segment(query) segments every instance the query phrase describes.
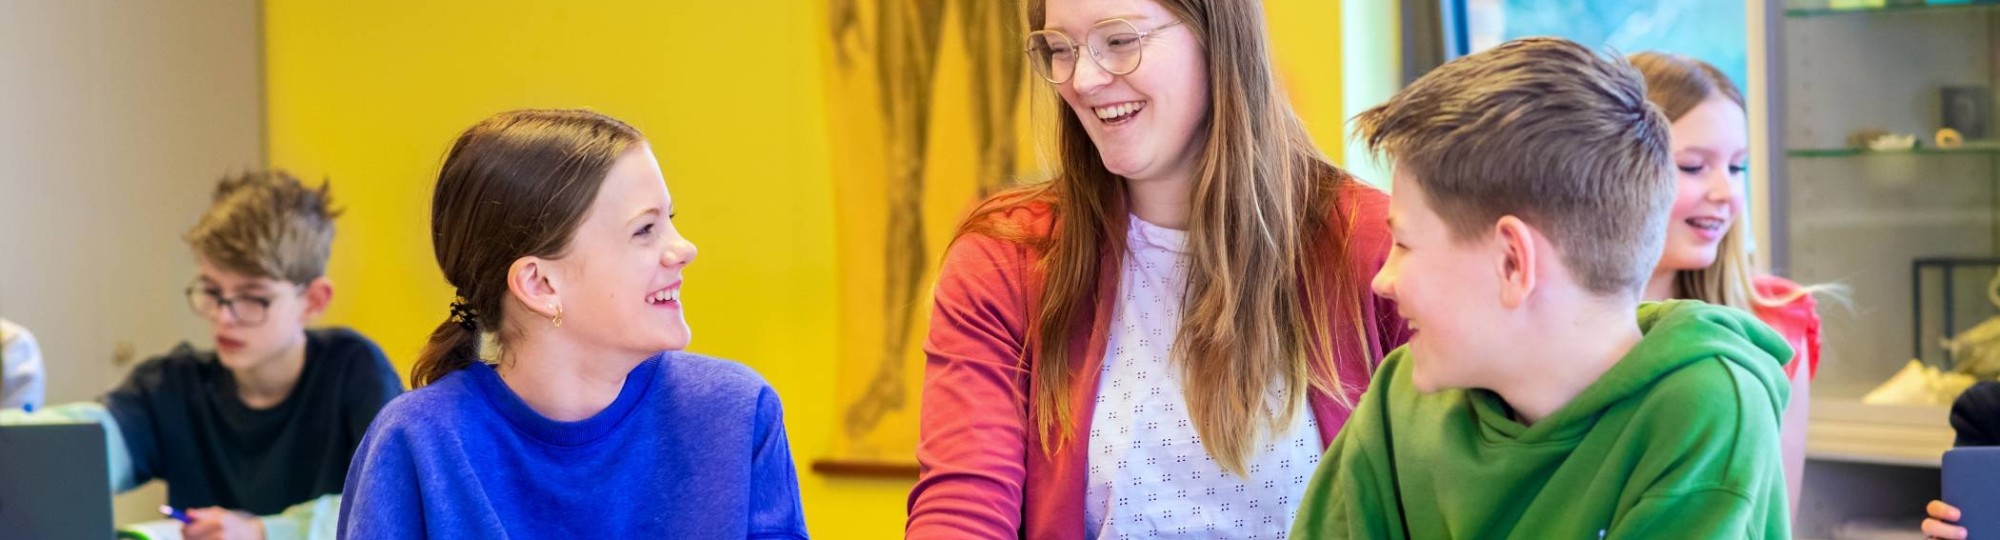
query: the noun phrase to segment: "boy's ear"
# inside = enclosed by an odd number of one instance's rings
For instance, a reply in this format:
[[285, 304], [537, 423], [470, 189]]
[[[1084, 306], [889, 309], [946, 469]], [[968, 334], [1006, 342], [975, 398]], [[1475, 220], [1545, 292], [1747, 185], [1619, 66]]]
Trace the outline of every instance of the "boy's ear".
[[554, 274], [557, 269], [552, 261], [530, 256], [518, 259], [510, 266], [507, 281], [510, 294], [528, 310], [542, 318], [554, 318], [561, 301]]
[[333, 284], [329, 278], [322, 276], [311, 281], [304, 287], [304, 299], [306, 303], [302, 318], [304, 322], [309, 322], [322, 315], [329, 306], [334, 296]]
[[1534, 230], [1516, 216], [1509, 215], [1501, 217], [1494, 227], [1495, 242], [1500, 250], [1499, 269], [1501, 280], [1501, 301], [1504, 307], [1511, 309], [1522, 306], [1536, 287], [1540, 270], [1540, 255], [1537, 251]]

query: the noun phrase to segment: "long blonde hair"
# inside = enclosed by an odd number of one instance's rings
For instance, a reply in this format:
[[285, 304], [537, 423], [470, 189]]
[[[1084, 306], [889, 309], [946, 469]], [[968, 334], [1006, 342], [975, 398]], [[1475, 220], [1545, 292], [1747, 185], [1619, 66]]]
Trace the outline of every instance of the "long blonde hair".
[[[1735, 220], [1718, 244], [1716, 260], [1706, 268], [1675, 271], [1673, 296], [1746, 310], [1783, 306], [1814, 292], [1827, 290], [1828, 286], [1801, 287], [1777, 296], [1766, 296], [1755, 288], [1755, 268], [1742, 220]], [[1664, 111], [1670, 122], [1676, 122], [1702, 103], [1718, 95], [1748, 110], [1742, 93], [1726, 74], [1707, 62], [1680, 55], [1655, 52], [1643, 52], [1630, 56], [1630, 62], [1642, 73], [1647, 85], [1647, 97]]]
[[[1292, 423], [1311, 387], [1351, 405], [1334, 364], [1336, 347], [1351, 346], [1364, 358], [1374, 357], [1360, 317], [1367, 293], [1347, 266], [1315, 264], [1349, 258], [1350, 216], [1338, 204], [1340, 190], [1355, 181], [1319, 154], [1273, 77], [1261, 7], [1252, 1], [1158, 0], [1203, 44], [1212, 103], [1205, 121], [1206, 144], [1199, 159], [1190, 205], [1187, 287], [1171, 360], [1180, 369], [1190, 416], [1207, 452], [1224, 468], [1241, 474], [1257, 443]], [[1097, 298], [1113, 292], [1098, 290], [1103, 255], [1118, 252], [1124, 238], [1113, 233], [1123, 225], [1124, 181], [1108, 171], [1079, 118], [1068, 107], [1059, 107], [1054, 175], [1049, 181], [1005, 192], [986, 202], [959, 230], [1028, 244], [1042, 252], [1039, 266], [1047, 274], [1029, 341], [1037, 360], [1033, 370], [1032, 416], [1046, 453], [1067, 442], [1078, 419], [1070, 417], [1070, 387], [1077, 364], [1069, 345], [1088, 336]], [[1055, 227], [1046, 238], [1007, 228], [991, 217], [1028, 204], [1044, 204], [1055, 213]], [[1026, 7], [1030, 29], [1042, 27], [1046, 0], [1030, 0]], [[1269, 411], [1264, 397], [1275, 386], [1288, 398], [1283, 410]], [[1349, 336], [1335, 333], [1336, 322], [1352, 324]]]

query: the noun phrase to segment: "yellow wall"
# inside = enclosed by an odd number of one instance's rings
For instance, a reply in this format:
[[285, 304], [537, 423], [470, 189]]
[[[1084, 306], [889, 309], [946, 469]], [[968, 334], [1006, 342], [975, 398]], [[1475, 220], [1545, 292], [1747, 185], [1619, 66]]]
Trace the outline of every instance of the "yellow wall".
[[1344, 151], [1342, 92], [1342, 71], [1340, 2], [1333, 0], [1266, 0], [1265, 7], [1274, 57], [1283, 86], [1287, 89], [1294, 107], [1318, 146], [1333, 160], [1340, 161]]
[[[828, 454], [838, 412], [833, 393], [837, 324], [833, 191], [827, 135], [824, 1], [658, 2], [627, 0], [579, 3], [514, 0], [405, 2], [268, 0], [265, 7], [269, 160], [309, 178], [327, 177], [346, 208], [330, 272], [340, 291], [326, 322], [352, 326], [375, 338], [405, 372], [428, 332], [444, 318], [451, 295], [435, 267], [426, 236], [430, 183], [448, 142], [458, 131], [493, 112], [516, 107], [591, 107], [631, 122], [652, 138], [678, 205], [682, 231], [702, 248], [702, 258], [688, 270], [688, 314], [697, 336], [693, 350], [744, 362], [761, 372], [784, 398], [792, 447], [798, 463], [809, 524], [816, 539], [899, 537], [908, 482], [823, 477], [809, 472], [810, 460]], [[1338, 9], [1325, 0], [1268, 1], [1281, 68], [1307, 122], [1329, 153], [1338, 153], [1339, 97]]]

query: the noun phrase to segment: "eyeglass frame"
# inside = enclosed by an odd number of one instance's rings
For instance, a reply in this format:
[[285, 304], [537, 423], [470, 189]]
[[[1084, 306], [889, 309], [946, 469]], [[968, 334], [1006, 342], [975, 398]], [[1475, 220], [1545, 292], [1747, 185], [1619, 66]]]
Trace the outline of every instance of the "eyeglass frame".
[[[219, 289], [209, 288], [199, 283], [189, 284], [184, 292], [190, 309], [196, 315], [205, 319], [211, 319], [216, 315], [226, 310], [234, 321], [240, 326], [251, 327], [260, 325], [269, 320], [269, 308], [276, 302], [277, 294], [270, 297], [248, 296], [228, 297], [221, 295]], [[242, 317], [236, 309], [238, 302], [248, 302], [258, 307], [259, 316], [255, 322]], [[205, 312], [198, 304], [197, 296], [206, 296], [214, 301], [215, 311]]]
[[[1032, 44], [1023, 49], [1023, 54], [1028, 57], [1031, 71], [1036, 71], [1034, 66], [1037, 61], [1032, 43], [1036, 36], [1052, 34], [1061, 37], [1075, 48], [1080, 48], [1085, 51], [1092, 62], [1105, 72], [1118, 76], [1128, 75], [1136, 71], [1144, 63], [1143, 44], [1153, 35], [1167, 29], [1183, 24], [1185, 21], [1177, 19], [1149, 30], [1141, 31], [1129, 20], [1121, 17], [1102, 20], [1092, 25], [1091, 32], [1110, 23], [1122, 23], [1132, 30], [1142, 48], [1137, 51], [1139, 57], [1133, 63], [1132, 67], [1124, 72], [1115, 71], [1106, 66], [1097, 49], [1088, 43], [1090, 31], [1086, 33], [1084, 42], [1079, 42], [1060, 30], [1046, 29], [1029, 32], [1024, 39]], [[1050, 76], [1037, 76], [1051, 84], [1063, 84], [1073, 79], [1078, 62], [1072, 62], [1067, 74], [1057, 81], [1053, 76], [1053, 68]]]

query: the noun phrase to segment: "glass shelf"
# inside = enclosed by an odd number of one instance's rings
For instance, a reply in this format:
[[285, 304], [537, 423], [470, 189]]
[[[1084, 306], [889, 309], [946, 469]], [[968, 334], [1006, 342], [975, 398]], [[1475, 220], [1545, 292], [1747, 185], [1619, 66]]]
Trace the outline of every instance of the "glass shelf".
[[1850, 148], [1801, 149], [1786, 150], [1786, 156], [1797, 158], [1839, 158], [1900, 155], [2000, 155], [2000, 141], [1967, 142], [1964, 146], [1951, 149], [1932, 147], [1919, 147], [1911, 149], [1878, 151], [1874, 150]]
[[1892, 3], [1881, 6], [1839, 8], [1825, 7], [1798, 7], [1786, 9], [1785, 14], [1789, 17], [1813, 17], [1835, 15], [1871, 13], [1920, 12], [1938, 12], [1952, 10], [1982, 10], [2000, 5], [2000, 1], [1981, 0], [1972, 2], [1926, 4], [1922, 3]]

